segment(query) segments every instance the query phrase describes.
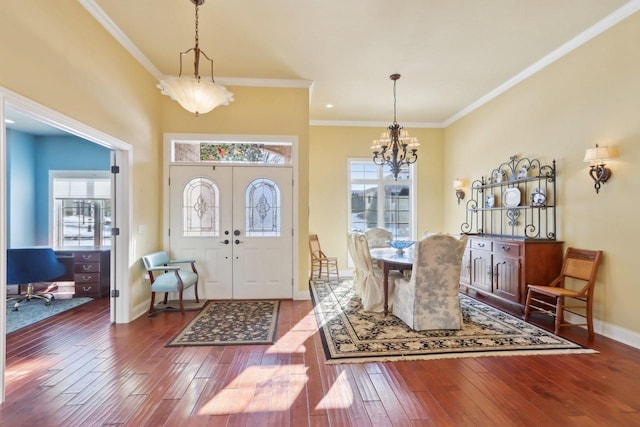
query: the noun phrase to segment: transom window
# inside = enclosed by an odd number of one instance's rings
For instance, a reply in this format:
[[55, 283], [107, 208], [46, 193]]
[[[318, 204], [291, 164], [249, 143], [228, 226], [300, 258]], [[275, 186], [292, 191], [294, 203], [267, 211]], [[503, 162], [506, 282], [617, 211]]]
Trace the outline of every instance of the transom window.
[[413, 187], [413, 167], [403, 166], [396, 182], [388, 170], [381, 166], [375, 165], [371, 159], [349, 159], [349, 177], [350, 181], [349, 190], [349, 229], [353, 232], [365, 232], [372, 228], [380, 227], [391, 231], [395, 239], [412, 239], [415, 221]]

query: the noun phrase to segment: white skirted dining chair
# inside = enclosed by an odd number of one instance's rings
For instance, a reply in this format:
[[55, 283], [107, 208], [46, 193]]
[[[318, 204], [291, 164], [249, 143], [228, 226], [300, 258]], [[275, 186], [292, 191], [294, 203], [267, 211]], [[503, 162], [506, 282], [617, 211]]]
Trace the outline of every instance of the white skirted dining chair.
[[[360, 234], [354, 236], [355, 250], [356, 255], [354, 261], [356, 266], [362, 273], [361, 298], [364, 311], [375, 312], [384, 312], [384, 300], [383, 277], [381, 270], [374, 268], [367, 239], [365, 235]], [[393, 302], [393, 279], [401, 277], [401, 274], [397, 272], [389, 272], [389, 297], [388, 306], [392, 308]]]
[[445, 234], [434, 234], [418, 242], [415, 248], [414, 262], [410, 281], [403, 278], [395, 279], [393, 314], [403, 321], [414, 330], [461, 329], [462, 325], [462, 319], [459, 295], [459, 282], [462, 259], [468, 237], [464, 235], [459, 238]]
[[393, 234], [389, 231], [383, 228], [372, 228], [364, 232], [370, 249], [373, 248], [388, 247], [387, 241], [393, 240]]
[[347, 235], [347, 247], [349, 255], [352, 260], [354, 265], [353, 272], [353, 284], [356, 295], [361, 297], [362, 293], [363, 281], [364, 277], [364, 273], [361, 269], [357, 259], [356, 246], [355, 240], [362, 234], [354, 232]]

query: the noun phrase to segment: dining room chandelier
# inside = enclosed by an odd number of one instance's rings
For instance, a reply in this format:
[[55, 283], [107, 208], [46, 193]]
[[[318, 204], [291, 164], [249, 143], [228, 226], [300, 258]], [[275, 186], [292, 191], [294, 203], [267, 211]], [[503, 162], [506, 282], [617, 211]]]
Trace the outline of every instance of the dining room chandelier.
[[416, 137], [410, 137], [408, 131], [404, 130], [402, 126], [397, 123], [396, 114], [396, 86], [397, 80], [402, 76], [399, 74], [393, 74], [389, 77], [393, 82], [394, 114], [393, 123], [388, 126], [388, 130], [384, 131], [379, 139], [374, 140], [371, 148], [373, 152], [373, 160], [375, 164], [383, 166], [388, 165], [396, 181], [403, 166], [415, 163], [417, 159], [417, 148], [419, 144]]
[[[194, 113], [196, 117], [206, 113], [221, 105], [228, 105], [233, 99], [233, 93], [229, 92], [225, 87], [215, 83], [213, 75], [213, 61], [199, 48], [198, 19], [199, 6], [203, 4], [205, 0], [190, 0], [195, 6], [195, 46], [185, 51], [180, 53], [180, 71], [178, 77], [172, 76], [168, 76], [161, 80], [157, 87], [161, 89], [161, 93], [168, 96], [179, 103], [185, 109], [190, 112]], [[182, 76], [182, 64], [183, 56], [192, 51], [194, 54], [194, 76]], [[210, 79], [202, 79], [199, 73], [200, 55], [204, 56], [209, 62], [210, 66]]]

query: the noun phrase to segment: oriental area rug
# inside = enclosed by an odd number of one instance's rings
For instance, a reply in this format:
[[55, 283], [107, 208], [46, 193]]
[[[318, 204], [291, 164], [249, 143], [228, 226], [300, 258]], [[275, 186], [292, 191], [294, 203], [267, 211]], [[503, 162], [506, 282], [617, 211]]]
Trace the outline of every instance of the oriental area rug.
[[403, 322], [392, 314], [385, 316], [381, 313], [364, 312], [359, 297], [355, 295], [351, 281], [317, 281], [309, 283], [316, 318], [319, 328], [328, 364], [350, 363], [468, 357], [592, 353], [596, 352], [553, 334], [511, 315], [460, 293], [463, 324], [462, 330], [451, 330], [413, 331]]
[[166, 346], [205, 346], [228, 345], [263, 344], [272, 344], [275, 339], [280, 302], [276, 300], [239, 300], [235, 301], [210, 301], [196, 317], [174, 338]]

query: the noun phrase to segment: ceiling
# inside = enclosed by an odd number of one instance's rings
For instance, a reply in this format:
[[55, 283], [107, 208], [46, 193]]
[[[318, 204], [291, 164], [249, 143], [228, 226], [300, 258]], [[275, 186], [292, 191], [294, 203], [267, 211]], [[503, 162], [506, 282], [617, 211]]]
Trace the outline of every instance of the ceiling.
[[[214, 60], [215, 82], [225, 85], [310, 87], [310, 119], [312, 124], [385, 125], [393, 120], [393, 83], [388, 77], [394, 73], [403, 75], [397, 83], [397, 120], [406, 127], [446, 126], [471, 110], [637, 10], [637, 3], [625, 0], [375, 0], [206, 0], [199, 10], [199, 47]], [[194, 46], [195, 9], [191, 0], [79, 0], [96, 19], [157, 78], [179, 74], [179, 53]], [[185, 74], [192, 74], [192, 55], [184, 60]], [[200, 73], [206, 75], [209, 68], [201, 65]]]

